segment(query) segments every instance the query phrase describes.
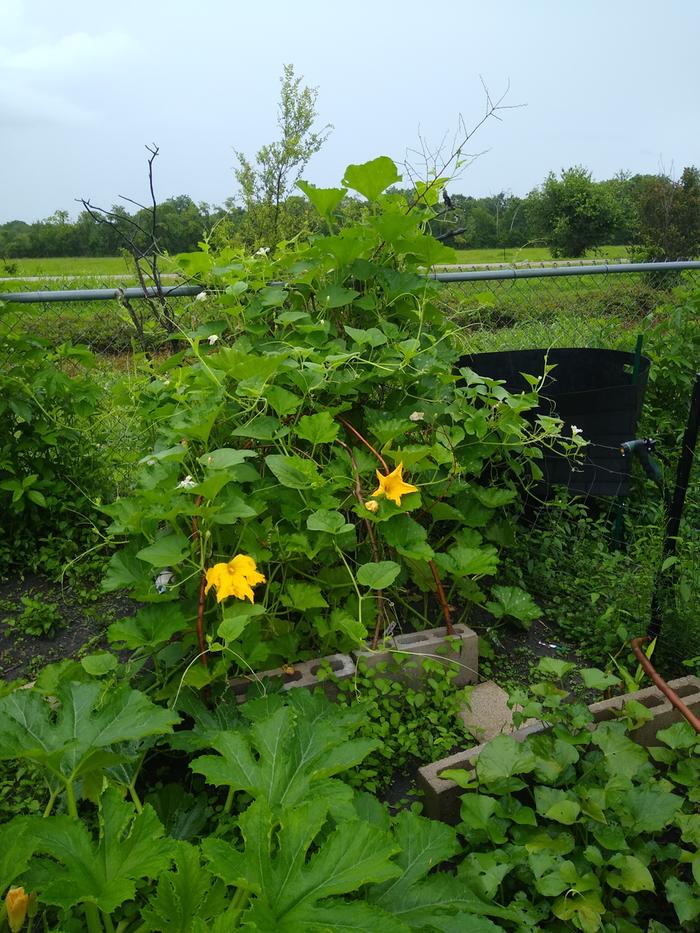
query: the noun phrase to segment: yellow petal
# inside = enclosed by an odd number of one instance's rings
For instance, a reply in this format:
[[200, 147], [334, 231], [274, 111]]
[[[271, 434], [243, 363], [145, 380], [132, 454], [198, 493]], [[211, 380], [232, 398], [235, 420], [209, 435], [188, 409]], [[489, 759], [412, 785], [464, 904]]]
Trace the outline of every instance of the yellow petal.
[[218, 563], [206, 571], [206, 584], [205, 595], [213, 585], [216, 589], [216, 597], [218, 603], [231, 596], [240, 599], [249, 599], [251, 603], [255, 600], [252, 587], [265, 581], [265, 576], [257, 571], [255, 562], [250, 556], [240, 554], [235, 556], [231, 561], [224, 563]]
[[384, 476], [376, 470], [379, 486], [372, 494], [373, 498], [383, 494], [400, 507], [401, 502], [401, 497], [409, 493], [418, 491], [416, 486], [404, 482], [402, 476], [403, 464], [401, 462], [392, 472]]
[[18, 933], [23, 925], [26, 916], [29, 897], [25, 892], [24, 887], [11, 887], [6, 896], [5, 901], [8, 923], [12, 933]]

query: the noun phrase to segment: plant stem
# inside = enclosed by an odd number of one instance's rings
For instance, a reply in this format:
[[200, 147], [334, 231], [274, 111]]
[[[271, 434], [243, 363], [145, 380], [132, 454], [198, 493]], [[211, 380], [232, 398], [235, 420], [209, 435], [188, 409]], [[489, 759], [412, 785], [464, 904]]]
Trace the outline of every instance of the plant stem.
[[129, 793], [132, 800], [139, 815], [143, 812], [143, 806], [133, 784], [129, 786]]
[[206, 667], [208, 666], [207, 661], [206, 642], [204, 636], [203, 625], [203, 621], [205, 602], [206, 574], [202, 572], [201, 576], [199, 592], [197, 622], [197, 632], [200, 654], [200, 662]]
[[112, 921], [110, 916], [107, 912], [103, 911], [102, 916], [107, 933], [115, 933], [115, 929]]
[[228, 791], [225, 803], [223, 813], [229, 814], [231, 811], [233, 803], [235, 790], [233, 786], [231, 786]]
[[449, 606], [445, 594], [441, 579], [436, 565], [432, 559], [428, 561], [435, 582], [438, 599], [441, 605], [446, 625], [447, 635], [455, 635]]
[[85, 901], [83, 905], [88, 929], [89, 933], [104, 933], [104, 928], [101, 922], [99, 910], [96, 904]]
[[246, 907], [251, 893], [247, 890], [242, 888], [238, 888], [231, 901], [231, 906], [232, 910], [229, 918], [234, 926], [238, 926], [238, 920]]
[[386, 462], [381, 455], [369, 442], [363, 435], [348, 422], [339, 416], [337, 416], [337, 420], [348, 430], [353, 434], [372, 452], [379, 462], [387, 475], [390, 472]]
[[49, 816], [53, 809], [58, 793], [58, 791], [52, 791], [42, 816], [45, 818]]
[[66, 794], [66, 799], [68, 814], [75, 819], [79, 819], [72, 781], [67, 781], [65, 786]]

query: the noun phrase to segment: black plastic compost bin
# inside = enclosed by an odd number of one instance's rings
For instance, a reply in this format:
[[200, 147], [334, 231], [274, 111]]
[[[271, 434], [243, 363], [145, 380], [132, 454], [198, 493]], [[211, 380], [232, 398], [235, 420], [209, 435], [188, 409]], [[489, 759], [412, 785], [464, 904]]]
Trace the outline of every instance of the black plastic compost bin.
[[574, 466], [566, 458], [544, 451], [544, 459], [540, 462], [546, 487], [561, 485], [578, 494], [604, 496], [626, 495], [629, 488], [630, 458], [621, 456], [620, 447], [622, 442], [635, 438], [649, 372], [650, 359], [640, 356], [637, 375], [633, 378], [635, 354], [611, 349], [547, 349], [537, 349], [474, 354], [461, 357], [456, 366], [470, 368], [480, 375], [503, 381], [506, 389], [512, 393], [531, 390], [522, 373], [541, 376], [546, 362], [555, 367], [548, 375], [540, 395], [539, 413], [559, 416], [568, 426], [575, 425], [589, 443], [581, 463]]

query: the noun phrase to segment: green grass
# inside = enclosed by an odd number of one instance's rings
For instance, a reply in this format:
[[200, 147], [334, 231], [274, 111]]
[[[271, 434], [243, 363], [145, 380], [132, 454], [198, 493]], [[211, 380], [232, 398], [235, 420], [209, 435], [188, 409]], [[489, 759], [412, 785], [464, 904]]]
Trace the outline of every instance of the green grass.
[[[19, 278], [26, 276], [68, 276], [133, 275], [133, 265], [121, 256], [105, 257], [59, 257], [11, 259], [6, 261], [7, 269], [0, 260], [0, 278], [9, 276]], [[174, 266], [165, 257], [160, 264], [163, 271], [170, 271]]]
[[[548, 262], [553, 261], [548, 247], [524, 247], [504, 249], [479, 249], [457, 250], [458, 262], [464, 264], [479, 263]], [[601, 260], [620, 259], [627, 259], [627, 246], [607, 245], [590, 252], [585, 258], [590, 259], [600, 258]]]

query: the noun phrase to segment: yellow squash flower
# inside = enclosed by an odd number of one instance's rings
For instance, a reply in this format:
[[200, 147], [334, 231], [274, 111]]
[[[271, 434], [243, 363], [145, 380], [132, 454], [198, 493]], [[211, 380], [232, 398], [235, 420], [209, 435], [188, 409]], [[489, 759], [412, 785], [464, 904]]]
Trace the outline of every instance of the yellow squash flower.
[[418, 491], [417, 487], [411, 484], [404, 482], [402, 476], [403, 464], [400, 462], [396, 469], [384, 477], [377, 469], [376, 473], [379, 483], [378, 488], [372, 493], [372, 497], [377, 497], [384, 495], [398, 506], [401, 504], [401, 497], [406, 494]]
[[240, 554], [227, 563], [218, 563], [206, 571], [206, 583], [205, 595], [213, 586], [216, 590], [217, 603], [230, 596], [233, 596], [242, 600], [248, 598], [252, 604], [254, 600], [253, 586], [266, 581], [265, 576], [257, 571], [255, 560], [246, 555]]
[[5, 903], [9, 927], [12, 933], [18, 933], [21, 929], [24, 923], [26, 917], [29, 900], [29, 895], [26, 894], [23, 887], [11, 887], [8, 892], [5, 898]]

